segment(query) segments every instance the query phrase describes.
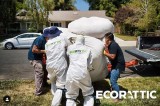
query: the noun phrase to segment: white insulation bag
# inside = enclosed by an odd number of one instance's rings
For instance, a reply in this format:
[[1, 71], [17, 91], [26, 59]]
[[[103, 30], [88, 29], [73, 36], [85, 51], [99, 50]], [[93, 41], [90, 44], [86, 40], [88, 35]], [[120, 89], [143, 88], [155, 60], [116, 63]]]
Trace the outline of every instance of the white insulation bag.
[[89, 18], [83, 17], [78, 19], [74, 21], [73, 21], [70, 23], [69, 23], [68, 27], [69, 31], [75, 34], [82, 35], [91, 36], [96, 38], [100, 38], [104, 37], [105, 34], [109, 32], [112, 32], [113, 34], [114, 30], [114, 26], [113, 24], [109, 19], [97, 17], [91, 17]]
[[98, 39], [92, 37], [86, 36], [85, 37], [85, 45], [89, 47], [91, 49], [92, 57], [93, 60], [92, 65], [94, 70], [92, 71], [90, 71], [91, 78], [93, 82], [96, 81], [102, 80], [105, 79], [105, 78], [108, 74], [107, 65], [107, 60], [105, 56], [103, 54], [104, 47], [104, 43]]

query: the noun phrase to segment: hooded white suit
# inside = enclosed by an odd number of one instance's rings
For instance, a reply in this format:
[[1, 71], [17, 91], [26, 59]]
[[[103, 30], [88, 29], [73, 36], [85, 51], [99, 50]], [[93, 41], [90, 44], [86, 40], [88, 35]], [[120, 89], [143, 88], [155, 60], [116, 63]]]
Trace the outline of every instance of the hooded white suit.
[[[51, 90], [53, 94], [54, 92], [54, 97], [52, 101], [52, 106], [58, 106], [60, 104], [62, 97], [62, 89], [66, 88], [65, 87], [66, 78], [67, 66], [68, 68], [66, 58], [66, 52], [65, 48], [67, 45], [66, 38], [65, 40], [64, 36], [57, 36], [57, 37], [49, 39], [46, 44], [45, 47], [47, 59], [46, 64], [47, 70], [48, 72], [48, 76], [51, 81]], [[56, 88], [57, 88], [56, 90], [54, 84], [56, 81]]]
[[67, 50], [67, 54], [69, 57], [70, 62], [69, 67], [67, 72], [66, 85], [67, 92], [66, 95], [67, 101], [66, 106], [76, 106], [76, 104], [74, 100], [78, 97], [79, 93], [79, 89], [82, 89], [82, 91], [84, 98], [84, 106], [93, 106], [94, 102], [94, 100], [92, 96], [91, 96], [94, 92], [94, 90], [92, 84], [90, 75], [87, 69], [87, 68], [91, 66], [91, 61], [92, 63], [91, 57], [91, 53], [90, 49], [86, 46], [84, 44], [84, 37], [82, 36], [78, 37], [77, 38], [75, 44], [69, 46]]

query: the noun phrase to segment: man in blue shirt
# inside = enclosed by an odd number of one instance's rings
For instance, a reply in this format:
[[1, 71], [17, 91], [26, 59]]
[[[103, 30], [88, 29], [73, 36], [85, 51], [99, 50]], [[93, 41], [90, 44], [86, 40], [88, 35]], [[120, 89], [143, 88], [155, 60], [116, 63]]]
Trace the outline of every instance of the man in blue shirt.
[[43, 59], [45, 55], [45, 45], [48, 39], [49, 33], [49, 28], [46, 28], [45, 30], [44, 28], [43, 35], [40, 36], [35, 39], [30, 49], [29, 50], [28, 54], [28, 58], [31, 64], [34, 68], [35, 78], [35, 84], [36, 88], [35, 95], [38, 96], [44, 93], [44, 89], [43, 87], [46, 83], [47, 85], [47, 72], [45, 63], [43, 63]]

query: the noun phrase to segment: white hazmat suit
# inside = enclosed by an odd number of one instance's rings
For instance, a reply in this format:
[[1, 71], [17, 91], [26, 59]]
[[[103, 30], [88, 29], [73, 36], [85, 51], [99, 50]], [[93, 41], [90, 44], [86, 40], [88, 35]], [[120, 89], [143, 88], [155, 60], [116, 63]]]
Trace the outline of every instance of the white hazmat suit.
[[[61, 102], [63, 89], [65, 89], [66, 75], [68, 64], [67, 66], [66, 56], [66, 52], [65, 48], [67, 45], [67, 44], [66, 40], [64, 36], [58, 36], [53, 38], [52, 38], [48, 40], [45, 46], [46, 54], [47, 58], [46, 65], [48, 73], [48, 76], [51, 81], [51, 87], [52, 95], [54, 92], [54, 97], [52, 101], [52, 106], [58, 106], [60, 103]], [[55, 84], [56, 82], [56, 86], [55, 88]]]
[[[104, 43], [100, 40], [90, 36], [84, 36], [85, 38], [85, 43], [84, 43], [87, 47], [91, 49], [92, 57], [92, 65], [94, 69], [94, 71], [90, 71], [90, 74], [92, 82], [99, 81], [105, 79], [105, 78], [108, 74], [107, 67], [106, 68], [107, 63], [107, 59], [106, 58], [103, 54], [104, 48]], [[70, 39], [71, 37], [74, 38], [75, 38], [79, 35], [74, 34], [70, 32], [69, 32], [67, 28], [59, 28], [63, 33], [60, 35], [67, 37], [65, 38]], [[70, 45], [70, 43], [68, 40], [68, 45]]]
[[[66, 101], [66, 106], [76, 106], [76, 102], [75, 101], [79, 94], [79, 89], [82, 89], [82, 93], [84, 97], [84, 106], [93, 106], [94, 104], [94, 97], [93, 99], [92, 95], [94, 92], [93, 86], [92, 85], [91, 78], [89, 72], [87, 68], [93, 68], [91, 66], [92, 61], [91, 58], [91, 51], [88, 47], [84, 45], [84, 38], [83, 36], [79, 36], [78, 38], [77, 36], [76, 42], [72, 45], [69, 46], [67, 50], [67, 54], [69, 57], [70, 62], [69, 67], [67, 72], [66, 85], [67, 92], [66, 93], [67, 103]], [[88, 69], [90, 70], [92, 69]]]

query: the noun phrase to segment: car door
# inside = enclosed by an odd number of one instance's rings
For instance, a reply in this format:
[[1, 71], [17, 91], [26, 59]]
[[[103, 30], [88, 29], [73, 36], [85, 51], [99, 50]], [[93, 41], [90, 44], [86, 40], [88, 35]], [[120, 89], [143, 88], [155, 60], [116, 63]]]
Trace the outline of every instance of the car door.
[[22, 34], [18, 36], [17, 39], [19, 46], [25, 46], [29, 45], [29, 38], [33, 36], [30, 34]]

